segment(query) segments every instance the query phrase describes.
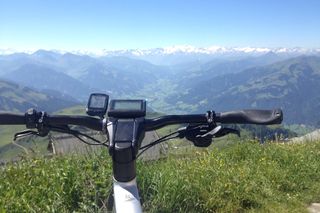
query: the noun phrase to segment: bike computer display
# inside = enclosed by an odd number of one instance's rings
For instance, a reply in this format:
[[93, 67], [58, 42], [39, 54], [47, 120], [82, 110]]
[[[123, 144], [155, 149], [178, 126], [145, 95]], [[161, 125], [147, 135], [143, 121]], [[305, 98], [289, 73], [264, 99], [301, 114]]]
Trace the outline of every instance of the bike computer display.
[[87, 106], [86, 111], [88, 115], [93, 116], [98, 116], [102, 117], [105, 115], [108, 105], [109, 96], [105, 94], [99, 93], [94, 93], [90, 95]]
[[110, 101], [110, 105], [108, 111], [108, 115], [109, 117], [120, 118], [129, 118], [144, 117], [146, 114], [146, 101], [144, 100], [122, 100], [116, 99], [118, 100], [112, 100]]

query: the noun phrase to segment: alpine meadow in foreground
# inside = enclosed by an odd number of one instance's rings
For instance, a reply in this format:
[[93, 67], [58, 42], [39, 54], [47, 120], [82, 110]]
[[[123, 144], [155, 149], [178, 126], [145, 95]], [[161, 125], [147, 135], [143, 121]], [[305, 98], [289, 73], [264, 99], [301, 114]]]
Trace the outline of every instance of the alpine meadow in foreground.
[[[138, 161], [138, 183], [141, 191], [143, 208], [148, 212], [241, 212], [245, 211], [258, 212], [307, 212], [307, 206], [312, 202], [320, 201], [320, 142], [296, 144], [276, 144], [272, 143], [263, 145], [251, 142], [237, 144], [221, 150], [213, 149], [193, 149], [191, 154], [181, 158], [171, 154], [163, 160], [152, 162]], [[111, 176], [111, 163], [106, 152], [102, 152], [85, 156], [64, 156], [47, 159], [29, 159], [18, 163], [5, 165], [1, 168], [0, 193], [0, 211], [5, 212], [38, 211], [53, 212], [64, 212], [81, 211], [94, 212], [105, 211], [112, 181]]]

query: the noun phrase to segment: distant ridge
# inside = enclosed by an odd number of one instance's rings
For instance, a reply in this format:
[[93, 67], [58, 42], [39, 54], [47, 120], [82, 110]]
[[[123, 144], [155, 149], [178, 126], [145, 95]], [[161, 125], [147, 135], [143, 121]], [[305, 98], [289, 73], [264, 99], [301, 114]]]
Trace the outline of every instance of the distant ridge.
[[269, 52], [273, 52], [277, 54], [311, 54], [320, 53], [320, 48], [307, 48], [297, 47], [291, 48], [281, 47], [277, 48], [257, 47], [230, 47], [216, 46], [200, 47], [196, 47], [189, 45], [175, 45], [167, 47], [159, 48], [152, 48], [144, 49], [140, 48], [134, 49], [122, 49], [114, 50], [102, 49], [92, 50], [88, 49], [68, 50], [46, 49], [24, 49], [20, 50], [11, 48], [0, 49], [0, 55], [7, 55], [17, 53], [22, 53], [33, 54], [39, 51], [42, 53], [46, 51], [60, 54], [71, 53], [78, 55], [103, 56], [127, 56], [129, 55], [139, 57], [137, 56], [160, 55], [185, 54], [205, 54], [209, 55], [230, 54], [264, 54]]
[[[284, 121], [288, 123], [311, 124], [316, 125], [320, 125], [320, 57], [314, 56], [300, 56], [264, 66], [258, 66], [244, 70], [240, 72], [217, 76], [200, 82], [190, 88], [186, 88], [187, 94], [177, 95], [168, 99], [174, 107], [179, 103], [190, 104], [197, 111], [201, 111], [212, 108], [218, 111], [246, 108], [282, 108], [284, 112]], [[196, 108], [194, 103], [198, 103]], [[192, 78], [188, 81], [193, 82]]]
[[39, 110], [44, 110], [48, 112], [52, 112], [61, 109], [79, 104], [80, 103], [68, 97], [64, 98], [63, 96], [59, 95], [55, 96], [40, 92], [17, 84], [2, 80], [0, 80], [0, 111], [20, 112], [24, 113], [27, 109], [32, 108]]

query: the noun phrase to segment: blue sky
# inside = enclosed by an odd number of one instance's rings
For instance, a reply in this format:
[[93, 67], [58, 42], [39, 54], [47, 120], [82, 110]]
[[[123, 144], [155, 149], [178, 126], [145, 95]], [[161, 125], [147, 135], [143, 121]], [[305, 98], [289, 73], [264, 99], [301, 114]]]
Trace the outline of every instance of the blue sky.
[[234, 47], [295, 47], [320, 48], [320, 0], [222, 0], [218, 1], [196, 0], [142, 0], [130, 1], [88, 0], [84, 1], [72, 0], [0, 0], [0, 48], [31, 49], [62, 49], [66, 50], [83, 49], [121, 49], [165, 47], [175, 45], [191, 45], [197, 47], [217, 46]]

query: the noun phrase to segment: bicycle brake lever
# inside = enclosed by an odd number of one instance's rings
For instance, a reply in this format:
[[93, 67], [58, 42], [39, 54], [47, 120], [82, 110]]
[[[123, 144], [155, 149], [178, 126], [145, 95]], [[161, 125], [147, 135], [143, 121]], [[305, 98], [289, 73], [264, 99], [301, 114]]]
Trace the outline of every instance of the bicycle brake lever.
[[222, 127], [220, 126], [216, 126], [215, 128], [208, 132], [202, 135], [198, 135], [195, 137], [200, 137], [213, 136], [220, 131]]
[[178, 132], [177, 138], [178, 137], [179, 138], [183, 138], [187, 135], [186, 134], [187, 127], [182, 127], [177, 130]]
[[28, 137], [26, 136], [34, 135], [38, 135], [38, 132], [31, 130], [23, 130], [25, 131], [18, 132], [14, 134], [14, 136], [13, 140], [15, 141], [19, 138]]
[[226, 128], [222, 128], [217, 132], [216, 132], [214, 136], [216, 137], [220, 137], [224, 136], [228, 134], [236, 134], [239, 138], [240, 136], [240, 131], [235, 129], [224, 127]]

